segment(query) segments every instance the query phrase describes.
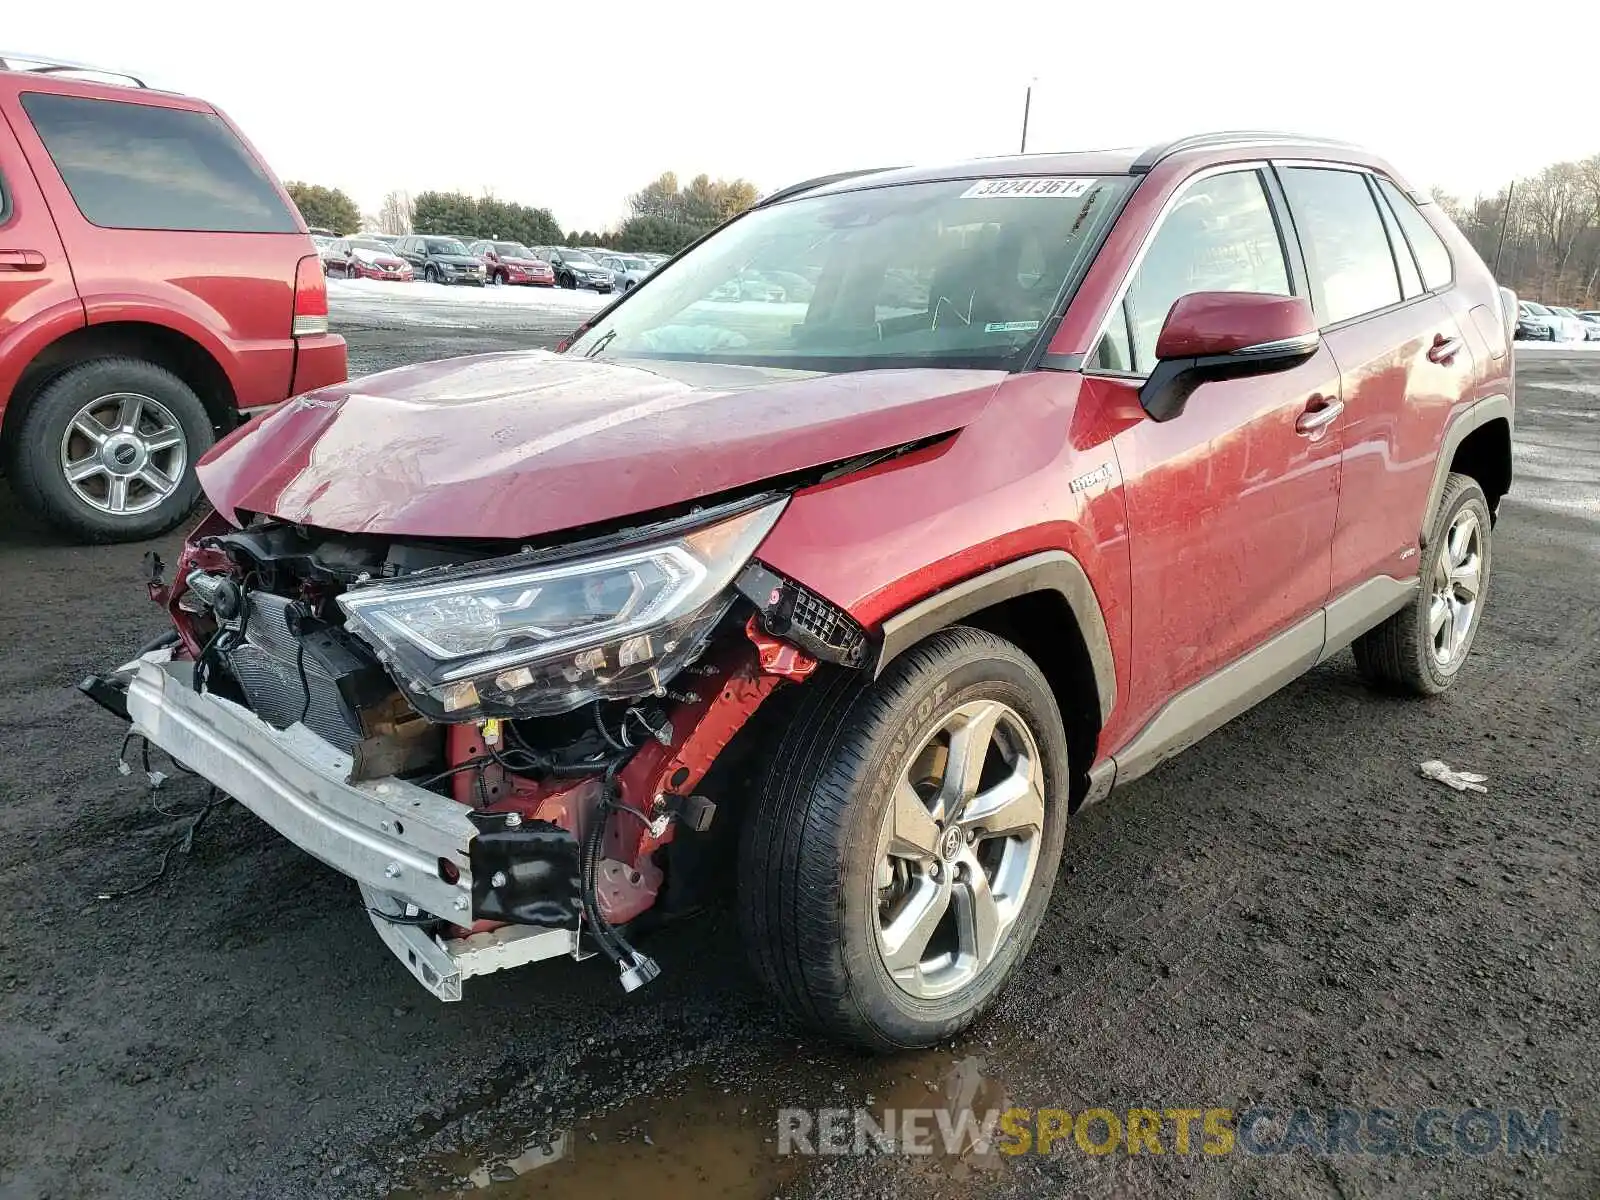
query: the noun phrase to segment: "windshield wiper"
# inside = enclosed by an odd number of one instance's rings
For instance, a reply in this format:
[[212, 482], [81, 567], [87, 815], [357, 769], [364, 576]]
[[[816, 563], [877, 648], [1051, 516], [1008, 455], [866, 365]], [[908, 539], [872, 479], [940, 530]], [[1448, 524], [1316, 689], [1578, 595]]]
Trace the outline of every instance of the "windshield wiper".
[[591, 349], [585, 356], [587, 358], [592, 358], [599, 354], [610, 342], [616, 335], [616, 330], [613, 328], [599, 338]]

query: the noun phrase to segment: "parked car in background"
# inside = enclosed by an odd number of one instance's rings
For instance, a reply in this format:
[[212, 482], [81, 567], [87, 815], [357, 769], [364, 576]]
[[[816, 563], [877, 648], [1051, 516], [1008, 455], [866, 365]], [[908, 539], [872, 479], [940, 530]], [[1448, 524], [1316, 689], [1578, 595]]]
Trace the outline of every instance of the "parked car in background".
[[1588, 340], [1590, 332], [1589, 326], [1578, 313], [1570, 307], [1562, 306], [1546, 306], [1552, 314], [1561, 319], [1569, 336], [1562, 340], [1581, 341]]
[[[558, 355], [501, 354], [418, 364], [324, 391], [229, 442], [201, 471], [214, 512], [184, 547], [166, 603], [176, 643], [121, 672], [132, 727], [360, 886], [362, 906], [403, 967], [438, 998], [455, 1002], [481, 972], [591, 951], [632, 991], [662, 970], [629, 939], [645, 913], [684, 913], [731, 892], [753, 972], [795, 1017], [841, 1041], [889, 1052], [944, 1043], [1005, 996], [1056, 893], [1078, 882], [1059, 870], [1069, 815], [1146, 773], [1346, 647], [1370, 684], [1421, 698], [1450, 690], [1464, 674], [1492, 591], [1497, 509], [1512, 484], [1513, 306], [1462, 234], [1381, 159], [1345, 144], [1257, 135], [1197, 137], [1146, 150], [1024, 156], [833, 177], [781, 190], [689, 250], [667, 280], [603, 307]], [[817, 279], [807, 314], [703, 302], [750, 265]], [[876, 316], [889, 270], [921, 274], [917, 311]]]
[[380, 241], [391, 247], [393, 247], [401, 235], [371, 232], [358, 235], [364, 238]]
[[485, 285], [486, 269], [482, 259], [468, 252], [466, 246], [457, 238], [435, 235], [408, 235], [398, 239], [393, 249], [410, 264], [414, 274], [431, 283]]
[[1595, 340], [1600, 341], [1600, 311], [1583, 311], [1578, 314], [1588, 326], [1588, 340]]
[[201, 99], [147, 89], [130, 76], [129, 86], [75, 79], [49, 60], [0, 57], [0, 430], [0, 452], [11, 487], [21, 503], [80, 539], [99, 541], [141, 540], [173, 528], [190, 512], [201, 495], [194, 464], [248, 414], [346, 377], [346, 343], [328, 330], [326, 285], [315, 245], [275, 175], [226, 116]]
[[566, 288], [591, 288], [602, 293], [610, 293], [614, 287], [614, 281], [609, 271], [602, 267], [585, 251], [564, 247], [549, 247], [543, 249], [541, 256], [552, 266], [558, 286]]
[[1531, 301], [1524, 300], [1519, 301], [1515, 331], [1516, 340], [1539, 341], [1557, 341], [1557, 319], [1546, 308]]
[[748, 267], [710, 293], [708, 298], [713, 300], [737, 302], [745, 301], [762, 302], [781, 302], [788, 297], [784, 287], [766, 276], [763, 272]]
[[319, 255], [323, 255], [336, 239], [335, 237], [318, 235], [312, 234], [311, 240]]
[[367, 278], [390, 281], [411, 282], [414, 278], [414, 272], [408, 261], [386, 242], [363, 235], [334, 241], [324, 255], [324, 261], [331, 274], [338, 274], [347, 279]]
[[[1548, 327], [1550, 331], [1549, 340], [1561, 342], [1583, 341], [1587, 339], [1587, 331], [1582, 321], [1571, 310], [1559, 311], [1554, 307], [1531, 301], [1523, 301], [1520, 305], [1523, 317], [1530, 317]], [[1537, 332], [1537, 325], [1529, 325], [1536, 340], [1541, 340]]]
[[613, 278], [614, 287], [624, 292], [630, 290], [653, 272], [656, 264], [641, 257], [611, 253], [598, 259], [598, 264], [610, 272]]
[[552, 267], [529, 248], [517, 242], [479, 240], [467, 246], [468, 252], [483, 259], [486, 266], [488, 283], [493, 284], [555, 287], [555, 275]]

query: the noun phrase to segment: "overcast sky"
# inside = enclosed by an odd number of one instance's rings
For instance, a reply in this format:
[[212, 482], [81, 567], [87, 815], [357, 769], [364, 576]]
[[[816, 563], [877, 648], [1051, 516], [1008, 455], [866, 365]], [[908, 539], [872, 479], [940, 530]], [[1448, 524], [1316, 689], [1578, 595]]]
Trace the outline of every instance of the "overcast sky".
[[1583, 0], [1514, 5], [1423, 0], [1157, 2], [809, 0], [796, 4], [709, 0], [426, 4], [411, 20], [409, 3], [250, 6], [170, 0], [10, 0], [0, 47], [141, 69], [161, 85], [203, 97], [230, 113], [280, 175], [344, 188], [370, 213], [388, 189], [460, 189], [551, 208], [565, 228], [602, 228], [625, 216], [625, 197], [664, 170], [748, 178], [764, 191], [827, 171], [1008, 153], [1018, 148], [1024, 89], [1036, 76], [1028, 146], [1037, 150], [1139, 145], [1217, 127], [1290, 129], [1367, 142], [1416, 182], [1470, 194], [1558, 160], [1600, 153], [1600, 114], [1593, 87], [1600, 56], [1600, 2]]

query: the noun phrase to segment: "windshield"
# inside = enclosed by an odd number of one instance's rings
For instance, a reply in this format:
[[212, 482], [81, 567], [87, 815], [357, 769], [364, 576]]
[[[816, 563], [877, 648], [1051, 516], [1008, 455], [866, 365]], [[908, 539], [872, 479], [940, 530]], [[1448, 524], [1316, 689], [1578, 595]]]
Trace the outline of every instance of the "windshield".
[[1524, 302], [1526, 311], [1534, 315], [1551, 315], [1549, 311], [1541, 305], [1534, 302]]
[[353, 248], [365, 249], [379, 252], [388, 253], [393, 249], [390, 245], [377, 239], [363, 238], [351, 240], [349, 244]]
[[460, 240], [449, 238], [430, 238], [426, 240], [426, 251], [435, 254], [450, 254], [463, 255], [467, 254], [466, 248]]
[[502, 257], [511, 258], [525, 258], [530, 259], [534, 257], [533, 253], [526, 247], [517, 243], [501, 243], [492, 243], [492, 249]]
[[1028, 178], [905, 184], [802, 199], [753, 210], [666, 268], [570, 347], [570, 353], [609, 357], [654, 357], [828, 370], [849, 370], [891, 365], [1007, 366], [1031, 343], [1080, 274], [1131, 180], [1125, 177], [1054, 179]]
[[644, 270], [649, 268], [650, 264], [645, 260], [635, 257], [621, 257], [616, 260], [626, 270]]
[[560, 251], [563, 260], [569, 263], [574, 262], [593, 264], [594, 260], [586, 252], [575, 250], [564, 249]]

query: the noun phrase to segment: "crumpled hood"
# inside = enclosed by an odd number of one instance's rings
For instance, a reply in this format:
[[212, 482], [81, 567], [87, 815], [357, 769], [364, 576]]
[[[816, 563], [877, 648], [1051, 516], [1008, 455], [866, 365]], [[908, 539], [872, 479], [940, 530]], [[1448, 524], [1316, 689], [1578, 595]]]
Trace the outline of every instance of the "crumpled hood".
[[237, 523], [240, 512], [270, 514], [286, 520], [335, 530], [426, 537], [519, 538], [643, 513], [963, 427], [977, 416], [1006, 375], [1001, 371], [918, 368], [832, 374], [683, 362], [613, 362], [532, 351], [483, 355], [405, 367], [306, 394], [230, 435], [204, 456], [197, 470], [205, 492], [221, 513]]

